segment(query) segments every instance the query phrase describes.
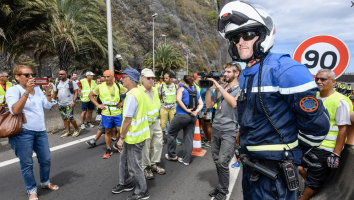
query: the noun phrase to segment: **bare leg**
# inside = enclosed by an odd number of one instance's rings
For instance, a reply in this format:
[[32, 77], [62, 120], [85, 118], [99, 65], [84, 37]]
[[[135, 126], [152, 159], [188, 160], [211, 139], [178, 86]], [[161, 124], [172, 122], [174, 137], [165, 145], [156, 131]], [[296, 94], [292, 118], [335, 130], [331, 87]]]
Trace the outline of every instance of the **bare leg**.
[[88, 110], [88, 113], [87, 122], [91, 122], [91, 121], [93, 110]]
[[84, 124], [85, 120], [86, 112], [88, 111], [82, 111], [81, 116], [81, 123]]
[[166, 131], [161, 131], [163, 132], [162, 137], [162, 141], [164, 141], [164, 138]]
[[210, 142], [211, 142], [211, 126], [210, 122], [207, 122], [203, 120], [204, 127], [203, 127], [206, 139]]
[[103, 133], [102, 131], [97, 131], [96, 135], [94, 139], [96, 141], [97, 143], [97, 141], [101, 136]]
[[[77, 130], [79, 129], [77, 124], [75, 120], [71, 120], [71, 122], [70, 120], [71, 124], [73, 124], [74, 127], [76, 131]], [[69, 128], [70, 130], [70, 125]]]
[[114, 130], [114, 128], [110, 128], [112, 129], [105, 129], [105, 140], [107, 148], [107, 149], [110, 148], [111, 148], [111, 135], [113, 134], [111, 134]]
[[117, 131], [116, 138], [119, 139], [120, 137], [120, 131], [121, 127], [116, 127]]
[[316, 190], [312, 190], [312, 189], [308, 187], [307, 186], [303, 195], [300, 199], [301, 200], [309, 200], [316, 192]]
[[64, 124], [65, 128], [66, 129], [69, 134], [70, 132], [70, 122], [66, 120], [64, 120]]

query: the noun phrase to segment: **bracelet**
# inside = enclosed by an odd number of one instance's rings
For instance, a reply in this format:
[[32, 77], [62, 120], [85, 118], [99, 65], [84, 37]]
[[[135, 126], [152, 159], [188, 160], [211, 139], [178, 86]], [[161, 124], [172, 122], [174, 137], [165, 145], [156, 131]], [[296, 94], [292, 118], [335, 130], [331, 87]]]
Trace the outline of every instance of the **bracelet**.
[[25, 93], [22, 95], [24, 95], [28, 97], [30, 95]]
[[124, 140], [125, 137], [120, 136], [120, 138]]
[[47, 96], [51, 96], [51, 94], [49, 95], [45, 95]]

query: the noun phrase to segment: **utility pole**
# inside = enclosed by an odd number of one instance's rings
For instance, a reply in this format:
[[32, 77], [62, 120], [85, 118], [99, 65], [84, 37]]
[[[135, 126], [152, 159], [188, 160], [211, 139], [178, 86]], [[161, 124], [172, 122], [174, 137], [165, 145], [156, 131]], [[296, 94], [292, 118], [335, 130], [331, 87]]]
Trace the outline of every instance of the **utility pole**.
[[112, 27], [111, 10], [111, 0], [106, 0], [107, 12], [107, 25], [108, 43], [108, 54], [109, 70], [113, 71], [114, 73], [113, 64], [113, 46], [112, 31]]
[[188, 61], [189, 53], [189, 49], [187, 49], [187, 76], [188, 74]]
[[155, 63], [154, 48], [154, 21], [155, 17], [159, 14], [156, 13], [152, 15], [153, 19], [153, 71], [155, 75]]

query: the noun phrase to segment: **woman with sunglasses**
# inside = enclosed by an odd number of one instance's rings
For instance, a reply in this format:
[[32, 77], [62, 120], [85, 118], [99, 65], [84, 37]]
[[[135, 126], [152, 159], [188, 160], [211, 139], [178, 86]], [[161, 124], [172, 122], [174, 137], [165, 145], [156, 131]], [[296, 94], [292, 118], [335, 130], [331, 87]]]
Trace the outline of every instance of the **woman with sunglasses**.
[[8, 89], [5, 96], [7, 101], [10, 112], [14, 114], [24, 113], [27, 122], [22, 124], [22, 131], [16, 136], [9, 138], [9, 142], [16, 155], [20, 160], [21, 173], [29, 196], [29, 200], [37, 200], [37, 186], [33, 171], [33, 165], [32, 152], [34, 151], [37, 155], [40, 168], [40, 179], [41, 189], [59, 190], [59, 186], [50, 183], [49, 177], [51, 164], [51, 159], [50, 152], [46, 130], [44, 114], [43, 108], [50, 109], [56, 104], [56, 101], [51, 98], [51, 91], [53, 86], [50, 84], [45, 87], [47, 92], [44, 94], [39, 88], [35, 86], [34, 78], [35, 76], [29, 66], [19, 65], [14, 68], [13, 72], [17, 85]]

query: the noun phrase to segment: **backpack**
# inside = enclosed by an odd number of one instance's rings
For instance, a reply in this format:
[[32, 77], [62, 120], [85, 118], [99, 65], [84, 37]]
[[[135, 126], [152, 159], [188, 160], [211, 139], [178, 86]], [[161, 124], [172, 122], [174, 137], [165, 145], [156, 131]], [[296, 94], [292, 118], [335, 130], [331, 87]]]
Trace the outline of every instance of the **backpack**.
[[192, 91], [185, 86], [182, 86], [188, 91], [189, 95], [189, 105], [187, 105], [185, 104], [188, 110], [189, 109], [194, 109], [191, 111], [195, 111], [198, 105], [197, 93], [197, 89], [194, 90], [196, 91]]
[[[69, 81], [69, 89], [71, 94], [74, 94], [73, 86], [73, 82], [70, 78]], [[60, 81], [59, 79], [55, 86], [57, 90], [58, 91], [59, 91], [57, 87]]]

